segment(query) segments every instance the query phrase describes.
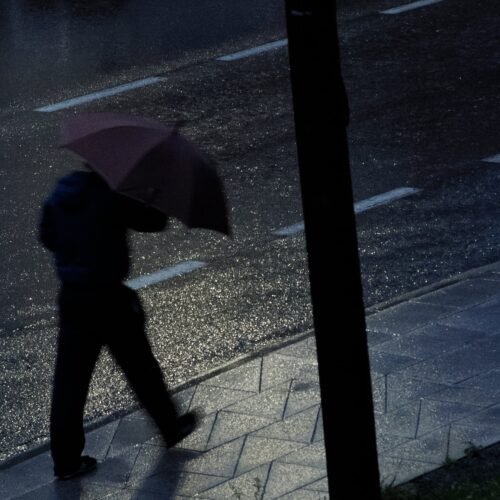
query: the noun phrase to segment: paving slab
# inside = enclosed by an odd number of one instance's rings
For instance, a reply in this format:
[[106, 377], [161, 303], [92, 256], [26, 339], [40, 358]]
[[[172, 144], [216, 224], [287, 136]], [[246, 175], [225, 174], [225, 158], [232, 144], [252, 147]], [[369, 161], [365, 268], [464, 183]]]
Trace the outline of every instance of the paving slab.
[[199, 496], [203, 499], [246, 498], [254, 498], [258, 499], [263, 497], [264, 491], [263, 489], [268, 479], [271, 466], [272, 464], [268, 463], [253, 469], [230, 480], [226, 480], [215, 487], [204, 490]]
[[318, 480], [326, 477], [326, 470], [315, 467], [277, 462], [273, 462], [269, 474], [269, 476], [265, 485], [264, 494], [270, 498], [275, 498], [292, 492], [300, 488], [304, 488], [318, 481]]
[[[262, 437], [251, 435], [246, 438], [234, 475], [240, 475], [261, 465], [280, 459], [284, 460], [284, 457], [288, 456], [293, 452], [297, 450], [302, 449], [308, 445], [300, 442], [294, 441]], [[323, 452], [323, 463], [324, 461], [324, 449]]]
[[381, 455], [379, 458], [379, 465], [381, 485], [383, 486], [396, 485], [409, 481], [414, 478], [434, 470], [439, 466], [432, 462], [424, 462], [413, 460], [409, 460]]
[[259, 416], [269, 418], [273, 420], [279, 420], [284, 416], [291, 388], [290, 380], [276, 386], [268, 389], [231, 405], [226, 408], [227, 411], [236, 413]]
[[395, 332], [400, 335], [405, 335], [414, 330], [424, 326], [439, 319], [443, 319], [457, 311], [459, 309], [453, 306], [428, 304], [416, 301], [408, 301], [388, 308], [378, 313], [368, 316], [366, 323], [368, 331], [373, 331], [381, 333], [391, 333]]
[[405, 405], [413, 401], [419, 400], [425, 397], [430, 398], [434, 394], [444, 390], [450, 387], [450, 385], [406, 376], [399, 374], [390, 374], [383, 380], [386, 393], [386, 404], [384, 413], [388, 413]]
[[449, 437], [449, 429], [445, 427], [424, 435], [419, 439], [414, 439], [407, 442], [385, 452], [384, 455], [388, 457], [399, 458], [407, 460], [415, 460], [423, 462], [432, 463], [436, 464], [436, 466], [440, 466], [444, 465], [448, 457]]
[[460, 423], [450, 425], [449, 434], [449, 444], [448, 455], [450, 460], [458, 460], [471, 451], [479, 449], [500, 441], [500, 430], [498, 425], [492, 426], [480, 426], [476, 427]]
[[90, 483], [82, 484], [75, 480], [70, 482], [52, 482], [39, 488], [16, 498], [24, 500], [72, 500], [76, 499], [81, 500], [97, 500], [107, 498], [112, 495], [122, 491], [108, 486], [98, 485]]
[[488, 279], [482, 278], [468, 279], [439, 290], [426, 294], [416, 300], [423, 303], [450, 306], [460, 308], [468, 308], [483, 303], [496, 297], [500, 299], [499, 282], [500, 274], [489, 274]]

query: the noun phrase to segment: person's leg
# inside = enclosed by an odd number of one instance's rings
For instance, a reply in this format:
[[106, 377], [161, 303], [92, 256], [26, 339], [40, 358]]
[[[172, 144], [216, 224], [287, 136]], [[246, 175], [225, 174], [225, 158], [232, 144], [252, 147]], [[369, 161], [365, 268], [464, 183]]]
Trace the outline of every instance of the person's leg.
[[51, 452], [54, 463], [54, 471], [57, 476], [64, 476], [77, 470], [81, 463], [81, 456], [84, 446], [83, 413], [91, 376], [100, 350], [100, 346], [97, 336], [91, 331], [93, 311], [88, 310], [84, 296], [72, 290], [62, 290], [60, 297], [60, 327], [57, 356], [55, 370], [50, 423]]
[[[179, 415], [164, 381], [161, 369], [151, 350], [150, 345], [144, 330], [145, 319], [141, 304], [135, 292], [123, 286], [122, 293], [122, 314], [117, 313], [115, 329], [109, 331], [106, 340], [112, 354], [123, 370], [139, 401], [148, 412], [159, 428], [167, 444], [174, 445], [179, 439], [179, 425], [183, 418], [179, 422]], [[196, 424], [193, 419], [192, 428]]]

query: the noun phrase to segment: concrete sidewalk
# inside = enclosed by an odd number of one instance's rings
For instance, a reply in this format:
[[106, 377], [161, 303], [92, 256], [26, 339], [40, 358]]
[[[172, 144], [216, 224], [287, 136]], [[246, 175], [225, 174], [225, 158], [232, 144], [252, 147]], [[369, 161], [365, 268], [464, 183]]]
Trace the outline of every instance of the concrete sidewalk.
[[[174, 449], [166, 451], [154, 427], [141, 410], [88, 432], [86, 453], [97, 457], [101, 462], [98, 470], [77, 480], [54, 481], [49, 452], [44, 452], [0, 471], [0, 499], [138, 499], [145, 500], [195, 497], [205, 499], [247, 498], [320, 499], [328, 498], [320, 399], [314, 336], [310, 333], [293, 342], [237, 364], [215, 376], [197, 381], [175, 396], [183, 409], [199, 407], [206, 413], [199, 429]], [[442, 466], [447, 459], [458, 459], [470, 446], [486, 446], [500, 441], [500, 267], [500, 263], [471, 272], [368, 311], [367, 320], [377, 427], [380, 470], [383, 483], [400, 483]]]

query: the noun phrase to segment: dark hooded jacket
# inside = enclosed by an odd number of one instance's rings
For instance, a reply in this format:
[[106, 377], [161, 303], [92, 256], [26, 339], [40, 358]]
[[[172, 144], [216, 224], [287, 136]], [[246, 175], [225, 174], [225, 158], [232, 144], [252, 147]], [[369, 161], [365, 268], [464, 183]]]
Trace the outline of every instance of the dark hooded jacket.
[[167, 219], [163, 214], [136, 201], [113, 192], [96, 173], [79, 171], [70, 174], [59, 180], [54, 190], [43, 206], [39, 237], [43, 245], [54, 253], [57, 273], [63, 283], [82, 285], [103, 285], [120, 283], [127, 275], [129, 268], [129, 250], [127, 242], [127, 228], [147, 232], [159, 231], [165, 228]]

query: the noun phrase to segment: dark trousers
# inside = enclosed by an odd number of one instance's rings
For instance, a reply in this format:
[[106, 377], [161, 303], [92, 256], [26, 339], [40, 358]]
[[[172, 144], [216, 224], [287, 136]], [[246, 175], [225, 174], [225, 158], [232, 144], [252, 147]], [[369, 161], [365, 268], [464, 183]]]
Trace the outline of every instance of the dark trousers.
[[91, 377], [102, 346], [107, 345], [112, 355], [123, 370], [139, 401], [149, 413], [158, 426], [164, 437], [172, 433], [178, 414], [164, 382], [160, 367], [152, 352], [144, 330], [145, 319], [142, 307], [136, 293], [122, 284], [105, 287], [88, 287], [63, 285], [59, 295], [60, 328], [54, 382], [50, 426], [51, 448], [56, 472], [70, 470], [78, 465], [84, 446], [83, 414]]

